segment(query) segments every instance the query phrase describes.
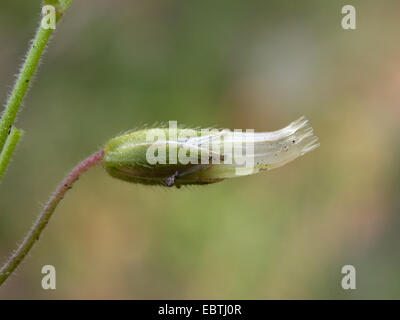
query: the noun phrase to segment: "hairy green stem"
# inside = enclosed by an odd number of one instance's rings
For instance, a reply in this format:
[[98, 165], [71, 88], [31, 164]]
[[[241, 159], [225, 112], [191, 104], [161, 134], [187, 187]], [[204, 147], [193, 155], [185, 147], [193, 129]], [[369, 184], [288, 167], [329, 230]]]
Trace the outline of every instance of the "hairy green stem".
[[26, 59], [22, 67], [3, 114], [0, 123], [0, 150], [2, 150], [6, 141], [10, 129], [14, 122], [23, 101], [36, 70], [45, 48], [53, 31], [52, 29], [45, 29], [40, 26], [32, 43]]
[[73, 183], [78, 180], [80, 176], [92, 167], [102, 162], [104, 155], [104, 151], [102, 150], [87, 158], [74, 168], [58, 187], [35, 222], [33, 226], [18, 248], [4, 265], [0, 268], [0, 286], [7, 280], [12, 273], [19, 265], [32, 248], [39, 238], [49, 221], [54, 211], [59, 203], [63, 198], [68, 190], [72, 188]]
[[[0, 120], [0, 152], [2, 152], [5, 146], [9, 132], [13, 125], [16, 117], [22, 104], [45, 49], [54, 30], [51, 28], [43, 28], [41, 21], [40, 24], [19, 74]], [[72, 2], [72, 0], [44, 0], [42, 5], [49, 5], [53, 6], [55, 10], [56, 22], [58, 22]], [[5, 172], [7, 167], [19, 139], [13, 140], [15, 143], [10, 153], [9, 157], [1, 159], [6, 161], [2, 163]]]
[[12, 127], [12, 128], [4, 146], [4, 147], [0, 154], [0, 182], [6, 170], [7, 166], [10, 161], [17, 144], [21, 137], [23, 133], [23, 131], [18, 129], [14, 127]]

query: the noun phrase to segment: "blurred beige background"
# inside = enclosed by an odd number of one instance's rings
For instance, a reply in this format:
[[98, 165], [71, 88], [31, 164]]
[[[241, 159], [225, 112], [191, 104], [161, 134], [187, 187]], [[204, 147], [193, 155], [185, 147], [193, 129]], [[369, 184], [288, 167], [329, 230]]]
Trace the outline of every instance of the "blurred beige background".
[[[357, 31], [346, 31], [341, 28], [341, 9], [346, 1], [269, 1], [265, 0], [143, 1], [75, 0], [47, 51], [46, 57], [18, 120], [18, 126], [26, 132], [0, 189], [0, 258], [5, 259], [23, 237], [56, 185], [73, 166], [118, 133], [145, 123], [174, 120], [187, 125], [254, 129], [268, 131], [280, 128], [304, 114], [309, 118], [322, 146], [294, 162], [265, 174], [230, 180], [215, 185], [176, 190], [138, 186], [111, 179], [99, 167], [91, 171], [75, 185], [57, 211], [44, 235], [29, 257], [0, 291], [0, 299], [17, 298], [59, 299], [90, 298], [133, 299], [202, 298], [235, 299], [300, 298], [309, 299], [400, 298], [400, 200], [400, 80], [399, 1], [350, 1], [357, 9]], [[5, 101], [40, 14], [39, 1], [25, 0], [0, 2], [0, 99]], [[355, 265], [357, 272], [357, 290], [344, 291], [341, 287], [341, 267], [347, 264]], [[47, 264], [55, 265], [57, 272], [57, 289], [46, 291], [41, 288], [41, 267]]]

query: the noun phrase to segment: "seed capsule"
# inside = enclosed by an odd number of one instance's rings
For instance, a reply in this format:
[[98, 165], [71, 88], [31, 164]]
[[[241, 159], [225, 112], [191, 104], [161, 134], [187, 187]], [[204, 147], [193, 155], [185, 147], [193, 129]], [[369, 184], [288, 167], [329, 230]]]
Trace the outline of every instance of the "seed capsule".
[[227, 178], [252, 174], [281, 166], [318, 147], [318, 138], [313, 135], [313, 130], [306, 119], [303, 117], [280, 130], [272, 132], [256, 133], [248, 130], [244, 132], [240, 131], [177, 128], [175, 123], [171, 122], [169, 128], [165, 127], [145, 129], [128, 132], [112, 139], [106, 144], [104, 151], [104, 167], [110, 175], [116, 178], [131, 182], [152, 185], [172, 186], [209, 184], [221, 181]]

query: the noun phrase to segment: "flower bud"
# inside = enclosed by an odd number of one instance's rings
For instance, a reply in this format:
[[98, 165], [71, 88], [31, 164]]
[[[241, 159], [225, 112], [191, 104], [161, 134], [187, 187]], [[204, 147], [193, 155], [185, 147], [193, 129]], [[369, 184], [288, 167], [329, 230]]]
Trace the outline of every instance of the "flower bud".
[[313, 130], [306, 119], [303, 117], [280, 130], [272, 132], [255, 133], [251, 130], [237, 130], [233, 131], [227, 130], [177, 128], [176, 123], [170, 122], [169, 127], [150, 128], [127, 132], [110, 140], [106, 145], [104, 151], [104, 167], [111, 176], [126, 181], [151, 185], [175, 186], [208, 184], [239, 176], [252, 174], [281, 166], [318, 147], [318, 138], [313, 135]]

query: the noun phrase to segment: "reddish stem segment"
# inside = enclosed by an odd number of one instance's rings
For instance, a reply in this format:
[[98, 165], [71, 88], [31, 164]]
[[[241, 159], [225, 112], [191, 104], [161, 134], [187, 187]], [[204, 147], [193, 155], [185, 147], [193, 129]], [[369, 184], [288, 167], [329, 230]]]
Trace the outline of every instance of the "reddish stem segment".
[[55, 209], [68, 190], [72, 188], [73, 183], [79, 179], [79, 177], [89, 169], [98, 164], [102, 161], [105, 152], [101, 150], [86, 159], [76, 166], [57, 188], [46, 205], [22, 243], [0, 270], [0, 286], [5, 282], [12, 273], [19, 265], [34, 245], [39, 239], [42, 232], [48, 223]]

